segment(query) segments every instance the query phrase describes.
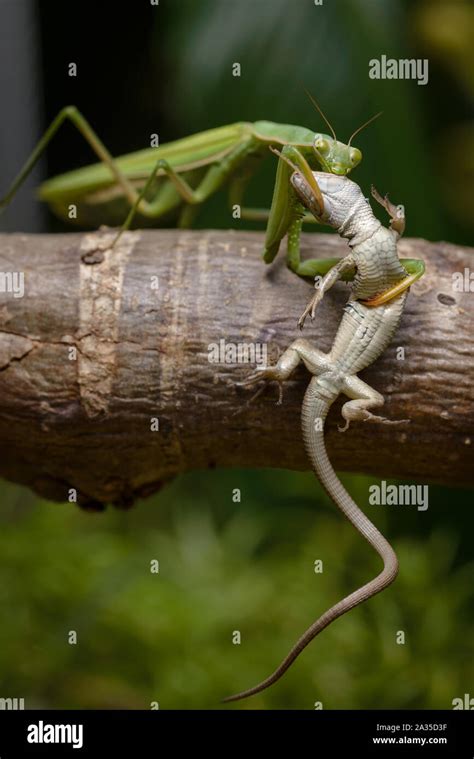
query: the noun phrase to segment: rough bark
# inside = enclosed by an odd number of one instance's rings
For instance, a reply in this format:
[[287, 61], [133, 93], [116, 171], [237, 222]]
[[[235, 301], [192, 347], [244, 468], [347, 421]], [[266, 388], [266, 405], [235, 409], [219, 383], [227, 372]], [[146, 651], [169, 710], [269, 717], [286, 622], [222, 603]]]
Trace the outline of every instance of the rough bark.
[[[282, 406], [274, 405], [275, 391], [271, 388], [249, 405], [250, 392], [236, 385], [252, 368], [247, 364], [209, 362], [209, 345], [249, 343], [267, 345], [270, 360], [298, 336], [296, 321], [311, 294], [311, 285], [290, 274], [282, 262], [266, 268], [260, 259], [261, 233], [169, 231], [129, 232], [113, 251], [103, 249], [112, 235], [104, 231], [91, 235], [0, 235], [0, 273], [25, 272], [25, 297], [0, 291], [0, 475], [52, 499], [66, 500], [69, 488], [76, 488], [82, 506], [93, 508], [108, 502], [126, 506], [136, 497], [149, 494], [178, 473], [197, 468], [228, 467], [261, 467], [308, 468], [300, 436], [299, 411], [308, 376], [302, 368], [288, 384]], [[327, 430], [328, 451], [337, 469], [451, 484], [472, 483], [473, 294], [453, 288], [452, 274], [469, 267], [474, 250], [409, 238], [400, 243], [400, 257], [425, 258], [428, 273], [412, 289], [400, 329], [387, 353], [361, 375], [387, 398], [383, 413], [390, 418], [410, 418], [407, 427], [355, 424], [344, 434], [338, 432], [340, 402], [331, 410]], [[329, 350], [348, 293], [347, 286], [339, 283], [324, 300], [314, 324], [308, 323], [304, 334], [324, 350]], [[330, 257], [346, 253], [346, 245], [334, 235], [314, 234], [303, 237], [303, 255]], [[396, 352], [404, 347], [404, 361]]]

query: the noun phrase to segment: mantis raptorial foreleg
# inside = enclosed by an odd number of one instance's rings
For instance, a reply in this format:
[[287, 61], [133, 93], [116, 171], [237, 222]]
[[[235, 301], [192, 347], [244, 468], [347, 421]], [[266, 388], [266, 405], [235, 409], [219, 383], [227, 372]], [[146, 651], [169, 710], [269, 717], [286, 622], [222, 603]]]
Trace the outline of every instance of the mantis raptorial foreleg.
[[313, 177], [312, 171], [306, 159], [298, 149], [289, 145], [285, 145], [281, 152], [275, 151], [282, 159], [278, 164], [274, 191], [267, 229], [263, 256], [266, 263], [270, 263], [276, 255], [283, 237], [288, 234], [287, 266], [297, 274], [301, 274], [300, 267], [301, 263], [300, 252], [300, 234], [305, 211], [290, 181], [290, 177], [295, 170], [301, 173], [311, 187], [315, 197], [319, 196], [322, 208], [322, 199], [318, 186]]
[[[287, 256], [287, 264], [289, 268], [300, 276], [309, 277], [323, 276], [338, 263], [340, 259], [309, 259], [302, 261], [300, 253], [300, 236], [302, 224], [310, 219], [318, 223], [322, 223], [315, 215], [306, 213], [304, 208], [292, 185], [290, 178], [294, 171], [299, 172], [305, 179], [312, 190], [314, 203], [322, 215], [323, 203], [320, 191], [311, 169], [303, 155], [295, 148], [291, 146], [285, 146], [281, 152], [273, 151], [278, 154], [280, 159], [277, 170], [277, 175], [265, 242], [264, 259], [267, 263], [271, 262], [276, 254], [283, 236], [288, 233]], [[342, 269], [344, 279], [351, 280], [355, 274], [355, 266], [345, 265]]]
[[[298, 323], [301, 328], [307, 315], [311, 312], [311, 318], [314, 318], [315, 309], [326, 289], [345, 274], [347, 279], [353, 279], [356, 271], [356, 263], [351, 256], [347, 256], [342, 261], [310, 259], [301, 263], [299, 248], [302, 214], [298, 205], [304, 203], [318, 220], [324, 223], [325, 215], [324, 201], [316, 177], [326, 175], [312, 171], [306, 161], [294, 147], [286, 146], [281, 152], [273, 150], [280, 157], [280, 178], [287, 178], [289, 182], [276, 182], [273, 209], [280, 210], [288, 230], [288, 266], [300, 276], [324, 276], [321, 284]], [[424, 262], [419, 260], [403, 259], [403, 264], [408, 275], [373, 298], [363, 301], [367, 307], [375, 307], [392, 300], [411, 286], [425, 271]], [[372, 185], [372, 195], [387, 211], [391, 219], [390, 228], [397, 238], [403, 233], [405, 226], [405, 217], [403, 205], [396, 206], [390, 202], [387, 194], [383, 199]], [[273, 255], [272, 240], [268, 241], [268, 233], [271, 228], [270, 221], [267, 230], [267, 245], [265, 254]], [[347, 218], [353, 219], [350, 213]]]

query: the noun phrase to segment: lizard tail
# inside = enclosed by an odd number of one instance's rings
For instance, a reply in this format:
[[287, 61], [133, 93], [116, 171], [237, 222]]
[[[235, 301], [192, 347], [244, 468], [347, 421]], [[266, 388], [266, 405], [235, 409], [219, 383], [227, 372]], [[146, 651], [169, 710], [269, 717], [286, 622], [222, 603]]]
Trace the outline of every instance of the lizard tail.
[[302, 635], [279, 666], [269, 677], [250, 689], [224, 699], [224, 702], [236, 701], [260, 692], [277, 682], [308, 644], [324, 629], [335, 620], [353, 608], [386, 588], [396, 578], [398, 571], [398, 562], [396, 554], [389, 543], [360, 509], [340, 482], [329, 460], [326, 450], [324, 438], [324, 423], [333, 399], [329, 400], [320, 394], [318, 386], [318, 378], [314, 377], [306, 392], [302, 409], [302, 424], [305, 446], [313, 468], [321, 483], [331, 498], [343, 513], [377, 552], [383, 561], [384, 565], [383, 570], [373, 579], [344, 598], [321, 615]]

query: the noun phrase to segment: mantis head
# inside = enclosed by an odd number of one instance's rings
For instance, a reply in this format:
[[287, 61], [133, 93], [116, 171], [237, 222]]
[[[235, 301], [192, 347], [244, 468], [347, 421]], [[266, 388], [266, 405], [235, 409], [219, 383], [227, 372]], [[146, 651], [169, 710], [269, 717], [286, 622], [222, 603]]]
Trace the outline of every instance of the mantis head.
[[313, 146], [318, 162], [323, 170], [329, 173], [344, 176], [350, 173], [360, 162], [362, 158], [362, 153], [358, 148], [347, 145], [335, 139], [319, 133], [315, 134]]
[[338, 141], [334, 129], [328, 120], [317, 102], [310, 93], [306, 90], [307, 95], [326, 123], [331, 131], [332, 137], [321, 133], [316, 133], [314, 137], [313, 148], [319, 164], [324, 171], [328, 173], [340, 176], [346, 176], [359, 164], [362, 159], [362, 152], [357, 148], [351, 146], [351, 142], [354, 136], [379, 116], [381, 112], [372, 117], [356, 130], [351, 136], [347, 144]]

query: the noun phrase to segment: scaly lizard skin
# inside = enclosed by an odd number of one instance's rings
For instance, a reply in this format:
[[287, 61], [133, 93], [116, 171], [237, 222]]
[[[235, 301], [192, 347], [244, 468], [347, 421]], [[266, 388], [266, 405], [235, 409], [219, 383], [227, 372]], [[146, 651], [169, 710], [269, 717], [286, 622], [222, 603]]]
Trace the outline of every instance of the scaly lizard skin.
[[407, 295], [407, 289], [381, 305], [374, 307], [366, 303], [408, 277], [398, 258], [397, 240], [404, 227], [403, 215], [373, 189], [372, 194], [387, 210], [392, 217], [391, 229], [385, 228], [377, 219], [358, 185], [347, 178], [319, 172], [313, 172], [323, 196], [324, 209], [314, 207], [313, 194], [301, 174], [296, 171], [291, 180], [302, 200], [320, 220], [335, 228], [348, 240], [352, 251], [327, 273], [299, 322], [301, 327], [308, 312], [313, 317], [317, 303], [347, 268], [357, 267], [353, 288], [331, 350], [326, 354], [315, 348], [308, 340], [298, 339], [284, 352], [275, 366], [257, 370], [242, 384], [250, 384], [261, 379], [276, 381], [281, 385], [302, 361], [313, 376], [307, 389], [302, 406], [302, 429], [306, 450], [313, 468], [321, 483], [337, 506], [379, 554], [383, 561], [383, 570], [372, 580], [356, 590], [328, 610], [308, 628], [273, 674], [256, 686], [224, 700], [233, 701], [258, 693], [277, 681], [314, 637], [337, 618], [385, 588], [395, 579], [398, 571], [397, 557], [389, 543], [359, 508], [340, 482], [328, 458], [324, 440], [324, 423], [332, 403], [341, 392], [350, 398], [341, 409], [346, 423], [341, 431], [346, 430], [351, 421], [369, 421], [387, 424], [399, 424], [410, 420], [393, 422], [372, 413], [372, 409], [383, 406], [384, 397], [360, 379], [356, 374], [376, 360], [388, 345], [399, 324]]

